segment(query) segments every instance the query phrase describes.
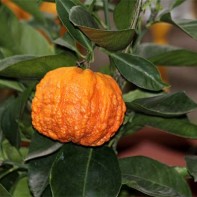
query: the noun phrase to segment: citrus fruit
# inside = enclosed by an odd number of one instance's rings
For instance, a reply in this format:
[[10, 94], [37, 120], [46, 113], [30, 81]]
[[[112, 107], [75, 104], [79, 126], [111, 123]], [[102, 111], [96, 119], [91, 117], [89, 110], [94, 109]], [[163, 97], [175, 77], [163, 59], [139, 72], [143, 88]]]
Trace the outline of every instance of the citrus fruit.
[[89, 69], [84, 70], [78, 67], [72, 66], [74, 67], [62, 67], [51, 71], [47, 73], [37, 86], [36, 89], [35, 96], [32, 102], [32, 123], [35, 129], [42, 134], [60, 142], [71, 142], [87, 146], [98, 146], [108, 141], [117, 131], [123, 121], [124, 115], [126, 109], [125, 104], [122, 98], [122, 93], [116, 81], [110, 76], [98, 72], [94, 72]]

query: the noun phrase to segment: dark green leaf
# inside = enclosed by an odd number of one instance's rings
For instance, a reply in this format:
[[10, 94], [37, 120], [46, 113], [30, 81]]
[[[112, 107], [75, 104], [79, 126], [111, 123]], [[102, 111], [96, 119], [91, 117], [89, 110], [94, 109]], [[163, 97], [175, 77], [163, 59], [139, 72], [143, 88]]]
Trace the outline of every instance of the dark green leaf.
[[172, 19], [171, 14], [172, 13], [168, 12], [164, 14], [160, 17], [160, 21], [165, 22], [167, 22], [177, 26], [179, 28], [186, 33], [191, 37], [196, 40], [197, 40], [197, 30], [196, 32], [197, 26], [197, 20], [185, 19]]
[[195, 155], [189, 155], [185, 157], [186, 162], [187, 166], [187, 168], [189, 172], [193, 177], [195, 182], [197, 182], [197, 156]]
[[136, 114], [132, 122], [133, 126], [148, 126], [160, 129], [161, 130], [178, 136], [187, 138], [196, 139], [197, 139], [197, 125], [193, 124], [194, 123], [189, 122], [187, 118], [166, 118], [151, 116], [140, 114]]
[[69, 33], [65, 33], [64, 36], [65, 37], [60, 37], [55, 40], [54, 39], [54, 43], [67, 48], [75, 52], [79, 55], [81, 55], [79, 50], [78, 49], [76, 43], [77, 45], [77, 43]]
[[11, 144], [17, 148], [19, 148], [21, 139], [19, 129], [19, 122], [21, 119], [23, 115], [24, 111], [28, 98], [31, 93], [34, 86], [34, 84], [32, 84], [17, 98], [10, 101], [6, 107], [2, 115], [1, 120], [1, 128], [5, 136], [9, 141]]
[[49, 176], [50, 170], [54, 161], [55, 161], [56, 154], [51, 154], [44, 157], [33, 159], [32, 160], [28, 162], [28, 179], [30, 188], [32, 193], [33, 193], [34, 197], [40, 197], [49, 184]]
[[39, 9], [39, 5], [37, 1], [35, 0], [31, 1], [33, 0], [29, 1], [19, 0], [14, 0], [12, 1], [16, 4], [21, 8], [35, 17], [39, 22], [43, 22], [45, 21], [44, 17], [40, 11]]
[[15, 56], [9, 57], [0, 61], [0, 76], [2, 76], [16, 78], [30, 79], [41, 78], [49, 71], [60, 67], [67, 66], [74, 66], [76, 63], [76, 57], [69, 53], [68, 54], [64, 54], [48, 56], [39, 57], [25, 56]]
[[131, 102], [127, 103], [126, 103], [128, 108], [147, 114], [158, 116], [167, 117], [174, 117], [183, 115], [188, 113], [197, 108], [197, 104], [192, 101], [184, 92], [176, 92], [178, 93], [170, 94], [165, 94], [157, 96], [137, 99]]
[[31, 145], [30, 143], [29, 153], [26, 159], [25, 159], [26, 161], [40, 157], [42, 157], [48, 155], [57, 151], [63, 144], [60, 143], [52, 140], [51, 139], [46, 137], [42, 135], [37, 132], [35, 132], [32, 138]]
[[51, 173], [51, 181], [50, 183], [53, 195], [57, 197], [66, 196], [71, 196], [102, 197], [113, 197], [117, 196], [120, 188], [121, 182], [121, 178], [117, 158], [113, 151], [109, 148], [104, 146], [97, 148], [89, 148], [75, 145], [71, 144], [65, 144], [61, 151], [57, 157], [53, 166]]
[[0, 183], [0, 196], [3, 197], [12, 197], [12, 196]]
[[3, 133], [7, 139], [8, 139], [11, 144], [17, 148], [19, 148], [21, 139], [19, 131], [19, 126], [17, 120], [18, 120], [18, 116], [20, 103], [20, 99], [18, 98], [19, 99], [14, 99], [11, 101], [9, 103], [6, 107], [2, 115], [1, 120], [1, 128], [3, 132]]
[[19, 174], [16, 170], [16, 169], [13, 168], [13, 165], [12, 167], [10, 166], [8, 167], [4, 165], [5, 166], [2, 166], [0, 175], [1, 179], [0, 181], [3, 186], [7, 191], [11, 191], [13, 187], [19, 178]]
[[88, 38], [99, 46], [100, 46], [109, 50], [117, 51], [118, 50], [124, 49], [132, 41], [134, 33], [135, 33], [134, 29], [129, 29], [118, 31], [110, 31], [99, 29], [97, 27], [91, 15], [83, 8], [79, 6], [76, 6], [71, 9], [70, 14], [70, 19], [72, 23], [76, 26], [80, 28], [80, 29]]
[[160, 75], [155, 65], [145, 59], [141, 58], [141, 57], [129, 54], [121, 53], [112, 53], [114, 54], [110, 54], [115, 65], [123, 76], [124, 77], [129, 81], [137, 86], [138, 86], [145, 89], [156, 91], [162, 90], [166, 85], [161, 79]]
[[165, 45], [160, 45], [149, 43], [144, 44], [140, 45], [137, 51], [137, 54], [144, 57], [145, 58], [149, 59], [152, 63], [159, 65], [166, 66], [197, 66], [197, 53], [189, 50], [175, 47]]
[[122, 174], [122, 184], [126, 184], [126, 185], [142, 192], [148, 195], [156, 197], [192, 197], [191, 191], [182, 176], [177, 173], [174, 169], [163, 164], [155, 160], [146, 157], [138, 156], [126, 158], [119, 160], [120, 167]]
[[0, 79], [0, 88], [4, 87], [2, 88], [8, 88], [21, 92], [23, 91], [23, 87], [22, 87], [21, 83], [18, 82], [13, 80]]
[[71, 35], [80, 43], [86, 48], [90, 51], [92, 51], [92, 44], [91, 42], [80, 30], [75, 28], [73, 24], [69, 21], [69, 13], [72, 7], [75, 6], [75, 2], [74, 4], [71, 0], [65, 0], [67, 1], [61, 0], [56, 0], [56, 6], [60, 19]]
[[19, 54], [40, 55], [50, 55], [54, 54], [54, 50], [53, 48], [48, 42], [38, 31], [34, 29], [29, 25], [25, 23], [21, 22], [19, 22], [12, 12], [5, 7], [6, 6], [1, 6], [0, 9], [0, 22], [1, 26], [0, 31], [0, 46], [9, 50], [14, 54]]
[[130, 1], [126, 0], [120, 0], [118, 4], [117, 4], [113, 13], [114, 20], [117, 27], [119, 29], [136, 28], [132, 26], [134, 25], [133, 24], [135, 20], [138, 16], [138, 13], [135, 13], [138, 11], [137, 6], [138, 5], [140, 1], [138, 0], [134, 0]]

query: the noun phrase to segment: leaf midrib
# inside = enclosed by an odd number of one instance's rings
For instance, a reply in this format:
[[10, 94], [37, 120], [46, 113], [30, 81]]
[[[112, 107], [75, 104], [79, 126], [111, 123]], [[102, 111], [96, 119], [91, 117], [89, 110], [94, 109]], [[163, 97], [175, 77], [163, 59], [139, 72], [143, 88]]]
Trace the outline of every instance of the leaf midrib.
[[87, 162], [85, 173], [84, 180], [83, 188], [82, 192], [83, 190], [82, 195], [84, 197], [86, 197], [85, 193], [86, 189], [88, 174], [88, 170], [90, 165], [92, 155], [93, 149], [90, 149], [89, 152]]

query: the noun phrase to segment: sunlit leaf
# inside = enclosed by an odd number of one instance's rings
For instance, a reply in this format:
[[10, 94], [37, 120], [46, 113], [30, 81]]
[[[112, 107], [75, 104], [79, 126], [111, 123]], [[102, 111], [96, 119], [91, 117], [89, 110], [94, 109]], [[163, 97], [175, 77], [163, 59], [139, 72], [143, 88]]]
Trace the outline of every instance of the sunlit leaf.
[[191, 191], [190, 191], [189, 187], [181, 175], [180, 175], [172, 168], [155, 160], [146, 157], [140, 156], [131, 157], [120, 159], [119, 162], [122, 175], [122, 184], [125, 184], [130, 187], [140, 191], [148, 195], [156, 197], [192, 197]]
[[117, 31], [110, 31], [99, 29], [93, 18], [90, 13], [88, 13], [85, 9], [80, 6], [76, 6], [71, 9], [70, 14], [70, 18], [71, 22], [81, 30], [88, 38], [99, 46], [107, 49], [115, 51], [123, 49], [127, 47], [129, 43], [131, 43], [132, 40], [135, 32], [134, 29], [128, 29]]
[[70, 144], [65, 144], [61, 151], [57, 157], [53, 166], [51, 173], [51, 181], [50, 183], [53, 195], [54, 196], [93, 196], [97, 197], [106, 196], [114, 197], [118, 195], [121, 183], [121, 178], [117, 158], [113, 150], [105, 146], [97, 148], [89, 148], [75, 145], [68, 143]]
[[124, 77], [129, 81], [139, 87], [150, 90], [157, 91], [161, 90], [165, 87], [168, 86], [163, 82], [162, 81], [160, 75], [155, 65], [145, 59], [141, 58], [141, 57], [129, 54], [121, 53], [112, 53], [114, 54], [110, 54], [115, 65], [123, 76]]

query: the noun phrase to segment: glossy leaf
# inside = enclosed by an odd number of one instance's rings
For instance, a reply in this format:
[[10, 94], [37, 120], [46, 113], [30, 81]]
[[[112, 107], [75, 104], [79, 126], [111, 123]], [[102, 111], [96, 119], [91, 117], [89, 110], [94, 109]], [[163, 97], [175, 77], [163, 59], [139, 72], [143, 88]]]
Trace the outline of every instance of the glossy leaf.
[[157, 117], [140, 114], [135, 114], [135, 116], [133, 119], [132, 125], [135, 126], [147, 126], [157, 128], [161, 130], [178, 136], [187, 138], [196, 139], [197, 139], [197, 125], [193, 124], [194, 123], [189, 122], [187, 118], [167, 118]]
[[0, 196], [5, 197], [12, 197], [12, 196], [0, 183]]
[[109, 148], [104, 146], [96, 148], [89, 148], [75, 145], [68, 143], [70, 144], [65, 144], [61, 151], [57, 157], [53, 166], [51, 173], [51, 181], [50, 183], [53, 195], [54, 196], [92, 196], [96, 197], [107, 196], [113, 197], [117, 196], [120, 188], [121, 182], [121, 178], [117, 158], [114, 152]]
[[122, 184], [125, 184], [130, 187], [140, 191], [148, 195], [156, 197], [192, 197], [191, 192], [187, 184], [181, 175], [180, 175], [172, 168], [155, 160], [146, 157], [140, 156], [133, 156], [135, 157], [124, 158], [119, 160], [120, 167], [122, 175]]
[[39, 9], [39, 5], [38, 2], [34, 1], [36, 0], [32, 1], [17, 0], [13, 0], [14, 3], [16, 4], [22, 9], [30, 14], [35, 17], [35, 19], [39, 20], [38, 21], [43, 23], [45, 20], [44, 16], [42, 14]]
[[172, 19], [171, 13], [169, 12], [168, 12], [164, 14], [160, 17], [160, 21], [170, 23], [176, 26], [180, 29], [186, 33], [191, 37], [196, 40], [197, 40], [197, 30], [196, 32], [197, 26], [197, 20], [185, 19]]
[[193, 176], [195, 182], [197, 182], [197, 156], [195, 155], [189, 155], [185, 157], [186, 163], [187, 164], [187, 168], [189, 172], [191, 175], [192, 176]]
[[70, 14], [70, 19], [72, 23], [76, 26], [92, 41], [99, 46], [105, 48], [109, 50], [115, 51], [123, 49], [127, 47], [129, 43], [131, 43], [132, 40], [134, 35], [134, 29], [129, 29], [118, 31], [110, 31], [99, 29], [98, 28], [91, 15], [83, 8], [79, 6], [76, 6], [71, 9]]
[[35, 79], [35, 78], [39, 79], [43, 77], [48, 71], [61, 67], [66, 66], [74, 66], [76, 63], [76, 57], [69, 53], [68, 54], [64, 54], [48, 56], [39, 57], [25, 56], [15, 56], [9, 57], [0, 61], [0, 76], [10, 77], [14, 78], [31, 79]]
[[30, 189], [34, 196], [35, 197], [40, 197], [45, 190], [49, 184], [49, 178], [50, 170], [55, 159], [57, 154], [55, 153], [48, 155], [47, 156], [34, 159], [28, 162], [28, 178]]
[[20, 22], [17, 19], [12, 12], [5, 7], [6, 6], [1, 6], [0, 9], [0, 22], [1, 26], [0, 31], [0, 43], [1, 47], [3, 47], [9, 50], [14, 54], [19, 54], [40, 55], [50, 55], [54, 54], [54, 50], [53, 48], [43, 36], [36, 30], [26, 23]]
[[69, 20], [69, 14], [72, 7], [76, 5], [73, 1], [69, 0], [66, 1], [62, 0], [56, 0], [56, 5], [57, 11], [61, 21], [63, 24], [67, 29], [72, 36], [80, 43], [86, 48], [90, 51], [92, 51], [92, 44], [90, 40], [78, 29], [74, 27], [74, 26]]
[[112, 53], [114, 54], [110, 54], [115, 65], [122, 75], [129, 81], [139, 87], [150, 90], [157, 91], [161, 90], [165, 87], [168, 86], [163, 82], [162, 81], [160, 75], [155, 65], [145, 59], [141, 58], [141, 57], [129, 54], [121, 53]]
[[45, 156], [55, 152], [64, 144], [62, 144], [56, 141], [54, 141], [49, 138], [42, 135], [37, 132], [36, 131], [33, 135], [30, 146], [29, 151], [29, 153], [26, 159], [24, 160], [26, 161], [37, 158]]
[[184, 92], [176, 92], [178, 93], [170, 94], [165, 94], [157, 96], [137, 99], [131, 102], [127, 103], [126, 103], [128, 108], [147, 114], [152, 115], [166, 117], [174, 117], [183, 115], [188, 113], [192, 111], [196, 108], [197, 108], [197, 104], [192, 101]]
[[137, 7], [139, 0], [134, 0], [130, 1], [126, 0], [120, 0], [118, 4], [117, 4], [113, 13], [114, 20], [116, 25], [118, 29], [124, 29], [131, 28], [134, 21], [138, 16], [137, 12], [136, 14], [137, 8]]
[[150, 43], [147, 43], [143, 44], [138, 47], [137, 54], [143, 57], [148, 59], [153, 63], [158, 65], [167, 66], [197, 66], [197, 53], [189, 50], [175, 47], [164, 45], [159, 45]]

